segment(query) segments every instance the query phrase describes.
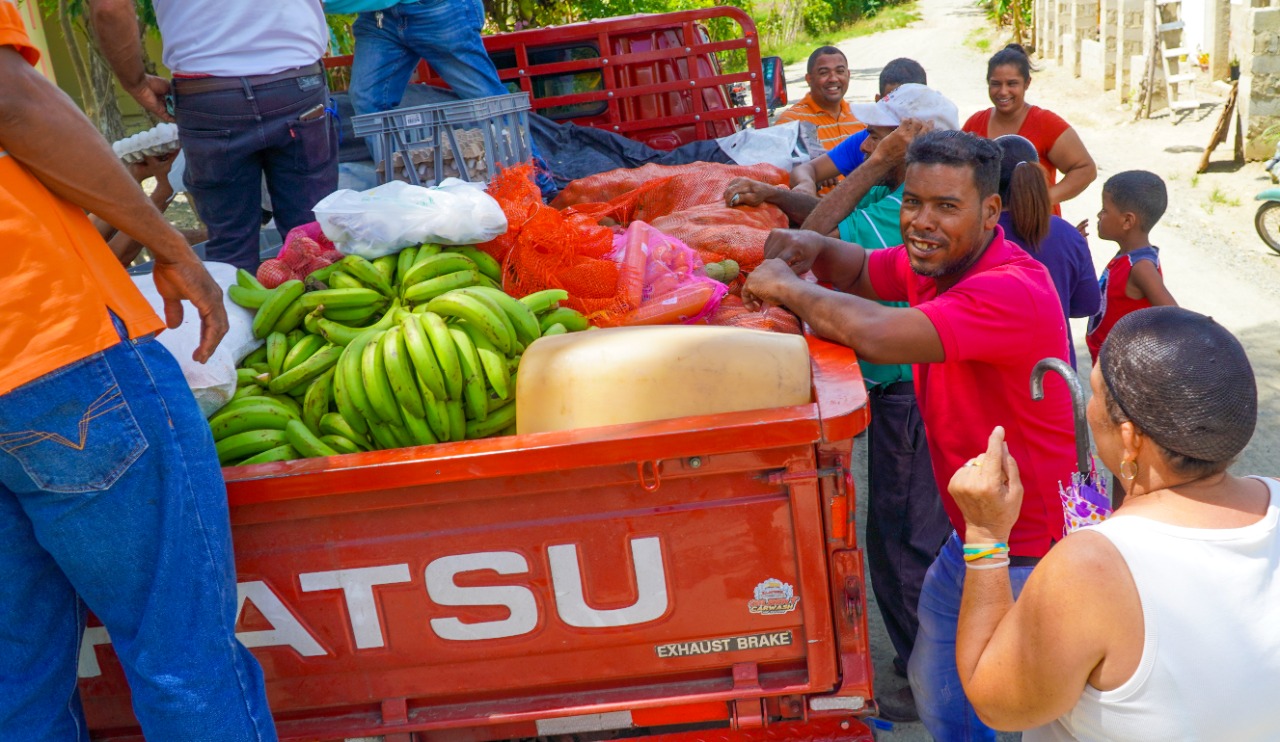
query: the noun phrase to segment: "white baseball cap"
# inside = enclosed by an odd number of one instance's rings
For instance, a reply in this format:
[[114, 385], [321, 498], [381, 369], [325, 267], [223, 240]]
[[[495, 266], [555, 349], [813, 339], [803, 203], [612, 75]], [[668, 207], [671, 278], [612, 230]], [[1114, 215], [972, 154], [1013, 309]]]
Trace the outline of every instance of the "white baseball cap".
[[850, 106], [852, 114], [860, 121], [869, 126], [899, 126], [905, 119], [915, 119], [933, 124], [934, 130], [959, 130], [958, 111], [957, 106], [936, 90], [920, 84], [906, 82], [875, 103], [854, 104]]

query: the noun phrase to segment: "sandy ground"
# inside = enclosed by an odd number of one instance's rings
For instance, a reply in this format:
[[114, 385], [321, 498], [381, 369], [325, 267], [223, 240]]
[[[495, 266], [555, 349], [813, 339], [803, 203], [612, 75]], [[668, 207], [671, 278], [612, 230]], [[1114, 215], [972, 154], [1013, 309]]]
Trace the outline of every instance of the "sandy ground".
[[[1180, 118], [1166, 114], [1136, 124], [1113, 91], [1106, 93], [1048, 60], [1039, 61], [1027, 99], [1064, 117], [1074, 126], [1099, 166], [1099, 179], [1085, 192], [1063, 206], [1064, 217], [1073, 223], [1095, 217], [1100, 205], [1102, 183], [1115, 172], [1140, 168], [1158, 173], [1168, 184], [1171, 205], [1152, 237], [1161, 248], [1166, 285], [1182, 305], [1211, 315], [1234, 332], [1246, 346], [1258, 377], [1261, 409], [1258, 431], [1235, 468], [1238, 473], [1276, 474], [1280, 441], [1280, 320], [1280, 256], [1268, 249], [1253, 231], [1254, 195], [1271, 184], [1260, 163], [1232, 164], [1230, 142], [1215, 150], [1209, 172], [1196, 177], [1195, 170], [1222, 109], [1226, 89], [1202, 84], [1202, 108]], [[840, 43], [848, 57], [853, 75], [847, 100], [861, 102], [873, 100], [879, 71], [886, 61], [902, 56], [914, 58], [926, 68], [930, 83], [957, 103], [961, 120], [990, 105], [985, 92], [986, 58], [1008, 41], [1005, 35], [990, 28], [982, 11], [970, 0], [920, 0], [921, 21], [907, 27]], [[875, 608], [870, 611], [878, 689], [883, 693], [906, 683], [890, 672], [891, 649]], [[930, 739], [920, 724], [901, 724], [877, 736], [892, 742]], [[791, 100], [798, 100], [806, 92], [803, 63], [786, 68]], [[1115, 246], [1094, 237], [1090, 241], [1095, 264], [1099, 272], [1115, 252]], [[1087, 374], [1088, 354], [1083, 342], [1085, 320], [1074, 320], [1073, 329], [1083, 373]], [[865, 462], [854, 463], [865, 494]], [[975, 38], [990, 39], [989, 52], [978, 52]], [[1005, 734], [1001, 740], [1018, 739], [1021, 735]]]

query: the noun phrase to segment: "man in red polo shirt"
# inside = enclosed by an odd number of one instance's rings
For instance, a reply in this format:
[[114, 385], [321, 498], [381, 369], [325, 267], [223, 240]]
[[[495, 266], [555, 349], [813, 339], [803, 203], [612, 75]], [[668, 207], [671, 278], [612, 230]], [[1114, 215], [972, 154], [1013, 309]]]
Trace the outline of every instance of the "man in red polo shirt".
[[[1066, 328], [1051, 279], [1043, 266], [1007, 240], [997, 224], [1002, 207], [997, 190], [1001, 151], [988, 141], [966, 133], [943, 130], [917, 137], [909, 149], [900, 223], [904, 246], [873, 251], [812, 232], [776, 229], [765, 246], [768, 259], [749, 276], [742, 295], [750, 307], [764, 303], [788, 306], [823, 336], [852, 347], [863, 360], [881, 364], [914, 363], [916, 389], [937, 482], [945, 482], [984, 444], [994, 426], [1003, 425], [1010, 453], [1019, 461], [1027, 494], [1009, 540], [1011, 581], [1017, 594], [1037, 561], [1063, 533], [1063, 514], [1056, 490], [1074, 469], [1075, 451], [1070, 393], [1060, 381], [1046, 385], [1045, 401], [1032, 402], [1028, 387], [1033, 366], [1044, 357], [1067, 358]], [[935, 739], [995, 740], [995, 733], [979, 720], [963, 694], [955, 662], [955, 636], [965, 572], [963, 519], [952, 497], [943, 491], [943, 503], [957, 532], [944, 546], [924, 580], [918, 611], [920, 626], [908, 671], [920, 716]], [[832, 290], [797, 277], [810, 270]], [[909, 307], [888, 307], [871, 300], [908, 301]]]

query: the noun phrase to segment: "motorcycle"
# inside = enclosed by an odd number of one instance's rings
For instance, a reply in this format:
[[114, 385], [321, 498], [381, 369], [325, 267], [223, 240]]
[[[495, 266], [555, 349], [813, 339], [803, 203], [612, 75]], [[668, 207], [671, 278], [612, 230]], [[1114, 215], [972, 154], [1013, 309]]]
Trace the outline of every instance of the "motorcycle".
[[[1263, 201], [1255, 215], [1255, 228], [1259, 236], [1273, 251], [1280, 253], [1280, 187], [1265, 189], [1256, 196], [1255, 200]], [[1280, 145], [1272, 159], [1268, 160], [1265, 166], [1271, 177], [1273, 184], [1280, 184], [1280, 149]]]

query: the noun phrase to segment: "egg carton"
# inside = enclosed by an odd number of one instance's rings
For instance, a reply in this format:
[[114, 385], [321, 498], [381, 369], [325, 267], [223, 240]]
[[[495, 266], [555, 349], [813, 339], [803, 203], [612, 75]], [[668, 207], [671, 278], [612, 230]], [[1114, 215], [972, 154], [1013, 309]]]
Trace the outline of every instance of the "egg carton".
[[112, 143], [112, 149], [119, 158], [126, 163], [140, 162], [149, 156], [159, 156], [179, 150], [178, 131], [177, 124], [162, 122], [150, 129]]

